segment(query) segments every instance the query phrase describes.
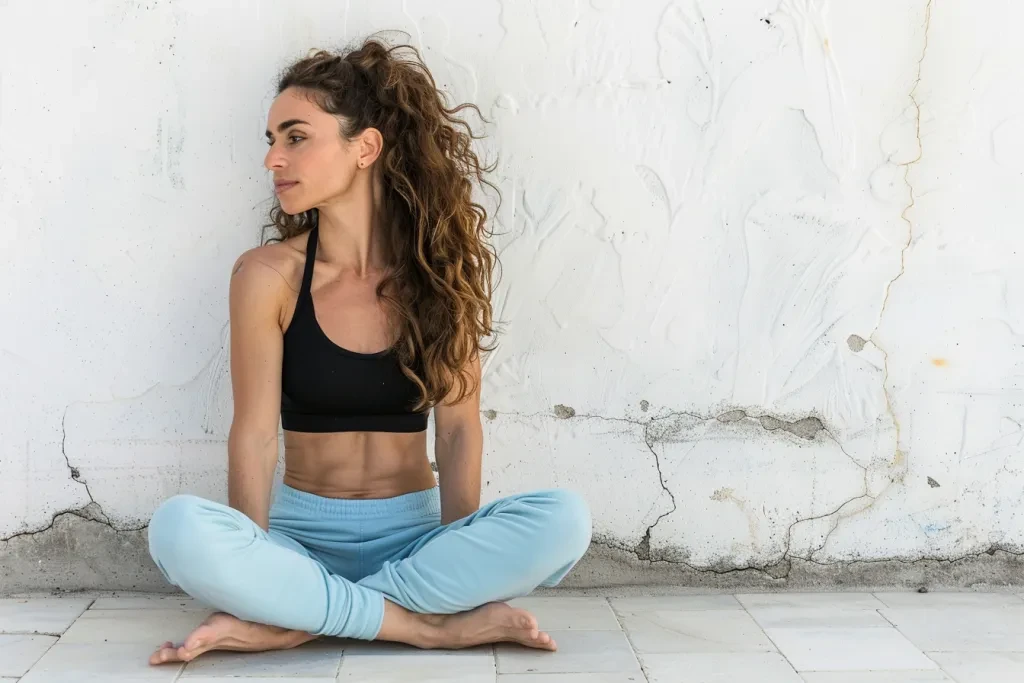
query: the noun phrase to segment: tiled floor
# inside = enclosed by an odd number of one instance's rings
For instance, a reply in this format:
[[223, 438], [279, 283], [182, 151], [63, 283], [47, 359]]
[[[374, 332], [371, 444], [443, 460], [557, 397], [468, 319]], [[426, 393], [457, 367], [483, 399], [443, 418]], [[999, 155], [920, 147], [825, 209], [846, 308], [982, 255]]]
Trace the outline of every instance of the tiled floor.
[[1024, 593], [785, 593], [771, 594], [593, 597], [545, 596], [515, 601], [535, 614], [560, 645], [558, 653], [542, 653], [504, 645], [459, 652], [426, 652], [395, 645], [326, 639], [290, 651], [258, 654], [208, 653], [187, 666], [149, 667], [146, 658], [160, 642], [182, 639], [208, 612], [186, 597], [124, 596], [29, 597], [0, 599], [0, 683], [148, 682], [223, 683], [434, 682], [467, 683], [937, 683], [1021, 683], [1024, 679]]

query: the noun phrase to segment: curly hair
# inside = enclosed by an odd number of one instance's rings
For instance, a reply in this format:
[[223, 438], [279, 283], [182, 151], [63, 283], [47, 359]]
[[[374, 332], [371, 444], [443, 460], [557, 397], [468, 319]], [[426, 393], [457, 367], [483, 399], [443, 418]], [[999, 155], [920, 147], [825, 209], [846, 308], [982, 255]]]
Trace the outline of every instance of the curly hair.
[[[491, 278], [498, 257], [490, 243], [486, 209], [472, 199], [473, 181], [499, 190], [483, 175], [495, 166], [483, 167], [470, 144], [477, 138], [469, 124], [456, 116], [461, 110], [472, 109], [484, 120], [477, 106], [466, 103], [450, 108], [415, 47], [404, 45], [390, 47], [372, 37], [357, 48], [337, 53], [318, 49], [288, 67], [278, 80], [277, 94], [294, 87], [308, 95], [323, 111], [340, 116], [340, 133], [350, 139], [368, 128], [377, 128], [384, 140], [381, 163], [383, 225], [387, 225], [387, 274], [375, 290], [394, 326], [392, 347], [406, 376], [418, 385], [422, 397], [414, 410], [430, 408], [448, 397], [459, 403], [476, 388], [468, 365], [480, 352], [494, 349], [481, 341], [494, 333], [491, 298], [493, 284]], [[317, 224], [318, 209], [289, 216], [275, 199], [266, 228], [275, 227], [280, 241], [303, 233]]]

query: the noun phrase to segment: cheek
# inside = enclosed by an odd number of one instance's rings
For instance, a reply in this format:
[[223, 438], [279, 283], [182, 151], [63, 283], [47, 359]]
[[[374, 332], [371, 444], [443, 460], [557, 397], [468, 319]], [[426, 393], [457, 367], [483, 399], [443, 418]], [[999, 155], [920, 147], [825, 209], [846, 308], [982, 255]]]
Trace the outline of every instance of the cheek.
[[290, 158], [289, 165], [294, 176], [301, 182], [295, 189], [280, 196], [281, 205], [289, 213], [299, 213], [344, 194], [348, 191], [356, 174], [355, 160], [348, 158], [344, 149], [334, 145], [308, 145], [299, 150]]
[[308, 170], [310, 175], [313, 179], [319, 195], [323, 197], [329, 197], [346, 192], [350, 187], [355, 176], [355, 164], [336, 150], [330, 150], [317, 155], [313, 165]]

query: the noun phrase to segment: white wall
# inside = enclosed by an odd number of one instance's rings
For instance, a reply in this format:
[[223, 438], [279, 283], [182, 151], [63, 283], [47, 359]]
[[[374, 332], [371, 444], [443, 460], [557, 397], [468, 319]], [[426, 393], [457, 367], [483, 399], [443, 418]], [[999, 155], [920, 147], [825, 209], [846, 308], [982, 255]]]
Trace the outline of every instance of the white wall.
[[551, 485], [579, 488], [593, 504], [596, 541], [648, 559], [669, 559], [698, 568], [770, 567], [785, 558], [837, 561], [963, 557], [992, 549], [1024, 551], [1024, 237], [1024, 101], [1020, 81], [1024, 5], [994, 0], [771, 0], [337, 2], [0, 0], [0, 450], [0, 538], [46, 528], [57, 514], [94, 502], [117, 530], [143, 527], [158, 501], [181, 490], [222, 498], [231, 394], [227, 372], [227, 289], [230, 264], [257, 242], [271, 197], [262, 140], [276, 72], [311, 46], [334, 47], [379, 29], [405, 30], [454, 99], [475, 101], [493, 121], [486, 151], [500, 153], [502, 283], [495, 304], [508, 329], [485, 372], [485, 498]]

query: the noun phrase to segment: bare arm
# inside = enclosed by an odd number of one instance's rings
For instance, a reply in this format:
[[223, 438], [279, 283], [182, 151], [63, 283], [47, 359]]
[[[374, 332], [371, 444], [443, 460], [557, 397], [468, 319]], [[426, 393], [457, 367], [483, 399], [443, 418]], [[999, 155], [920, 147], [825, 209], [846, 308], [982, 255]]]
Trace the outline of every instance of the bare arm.
[[268, 528], [271, 491], [278, 453], [278, 428], [280, 413], [283, 336], [280, 323], [281, 275], [252, 255], [251, 251], [240, 257], [233, 267], [229, 293], [230, 319], [230, 359], [234, 412], [228, 442], [228, 491], [229, 505], [247, 515], [264, 530]]
[[483, 435], [479, 409], [480, 389], [480, 368], [479, 357], [475, 357], [471, 369], [476, 389], [459, 403], [443, 402], [435, 407], [435, 456], [438, 468], [443, 525], [467, 516], [477, 510], [480, 506]]

